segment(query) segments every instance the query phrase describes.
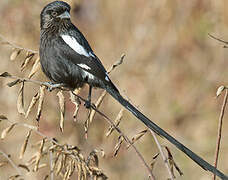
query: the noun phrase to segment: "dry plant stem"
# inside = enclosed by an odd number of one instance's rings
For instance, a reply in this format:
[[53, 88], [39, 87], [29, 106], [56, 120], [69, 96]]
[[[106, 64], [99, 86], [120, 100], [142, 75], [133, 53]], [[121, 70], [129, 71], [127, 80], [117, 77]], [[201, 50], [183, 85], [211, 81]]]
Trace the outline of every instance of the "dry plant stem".
[[[156, 179], [155, 178], [149, 166], [146, 162], [143, 157], [137, 149], [131, 142], [127, 136], [123, 134], [121, 130], [117, 127], [115, 125], [112, 121], [112, 120], [108, 118], [108, 117], [93, 106], [90, 107], [106, 119], [109, 123], [111, 125], [118, 131], [120, 135], [122, 135], [127, 143], [131, 144], [131, 145], [135, 151], [137, 155], [140, 159], [150, 175], [149, 178], [152, 180]], [[34, 80], [33, 80], [26, 78], [22, 78], [15, 76], [9, 75], [11, 76], [4, 77], [6, 78], [17, 79], [21, 81], [22, 82], [31, 82], [36, 84], [41, 85], [48, 87], [49, 87], [47, 83]], [[17, 124], [29, 128], [33, 130], [38, 134], [43, 137], [47, 137], [44, 135], [34, 128], [33, 128], [26, 124], [20, 123]], [[87, 101], [83, 98], [72, 92], [73, 94], [81, 100], [85, 102]], [[49, 141], [56, 143], [54, 144], [59, 144], [52, 139], [53, 138], [48, 138]], [[121, 62], [118, 64], [121, 64], [123, 60], [124, 56], [124, 55], [120, 58], [119, 62]], [[58, 89], [67, 90], [67, 89], [60, 87], [58, 87]], [[115, 67], [111, 68], [114, 69]]]
[[168, 172], [170, 177], [169, 178], [169, 179], [174, 180], [174, 178], [170, 168], [168, 164], [168, 162], [167, 158], [164, 153], [160, 144], [157, 138], [155, 133], [151, 130], [150, 131], [153, 137], [158, 148], [163, 160]]
[[228, 44], [228, 42], [218, 38], [210, 34], [208, 34], [210, 37], [218, 41], [223, 43]]
[[61, 146], [62, 145], [58, 143], [54, 140], [53, 139], [53, 138], [47, 136], [38, 131], [36, 127], [25, 123], [16, 122], [10, 121], [8, 118], [7, 121], [8, 122], [12, 124], [15, 124], [19, 126], [22, 126], [26, 128], [30, 129], [37, 134], [42, 137], [47, 139], [49, 141], [53, 143], [54, 144]]
[[[108, 118], [108, 117], [93, 106], [91, 106], [93, 110], [94, 110], [102, 116], [118, 131], [120, 135], [122, 135], [127, 143], [131, 144], [137, 155], [143, 163], [150, 175], [149, 178], [152, 180], [156, 179], [155, 178], [150, 168], [145, 161], [143, 157], [137, 149], [134, 144], [132, 144], [128, 137], [122, 133], [122, 131], [117, 127], [115, 125], [112, 121], [112, 120]], [[37, 51], [36, 51], [18, 46], [8, 41], [0, 34], [0, 38], [2, 39], [2, 42], [7, 44], [14, 48], [27, 51], [33, 53], [37, 54], [39, 52]], [[40, 85], [48, 87], [47, 83], [44, 83], [39, 81], [33, 80], [26, 78], [22, 78], [15, 76], [9, 76], [6, 78], [17, 79], [23, 82], [31, 82]], [[34, 128], [33, 128], [26, 124], [20, 123], [16, 123], [18, 124], [31, 129], [41, 136], [43, 137], [47, 137]], [[108, 72], [110, 73], [113, 69], [122, 63], [125, 56], [124, 54], [123, 54], [118, 62], [111, 67]], [[47, 139], [56, 144], [58, 144], [59, 143], [55, 142], [51, 137]], [[73, 93], [77, 97], [85, 102], [86, 102], [86, 100], [77, 95]], [[54, 179], [52, 170], [52, 166], [51, 169], [51, 180]], [[12, 164], [15, 168], [19, 171], [16, 165]], [[65, 88], [59, 87], [59, 89], [67, 90]], [[8, 160], [13, 163], [8, 157], [7, 158]], [[50, 159], [51, 163], [51, 167], [52, 165], [52, 159]], [[52, 154], [50, 154], [50, 158], [52, 158]], [[8, 156], [6, 154], [4, 155]], [[11, 120], [10, 122], [12, 123]], [[20, 172], [19, 174], [21, 174]]]
[[16, 49], [18, 49], [22, 50], [36, 54], [38, 54], [38, 51], [35, 51], [30, 49], [24, 48], [20, 46], [16, 45], [13, 43], [12, 43], [4, 38], [4, 36], [0, 34], [0, 39], [2, 39], [2, 43], [8, 44], [10, 46]]
[[34, 83], [39, 85], [43, 85], [47, 87], [51, 87], [52, 86], [48, 86], [47, 83], [34, 80], [27, 78], [23, 78], [16, 76], [8, 76], [4, 78], [17, 79], [21, 81], [20, 83], [23, 82], [29, 82]]
[[[226, 106], [227, 102], [228, 95], [228, 91], [226, 88], [225, 94], [224, 101], [223, 99], [223, 104], [221, 110], [219, 119], [218, 132], [217, 138], [216, 149], [215, 156], [214, 167], [217, 168], [218, 159], [220, 147], [221, 142], [222, 128], [223, 119]], [[216, 179], [216, 175], [214, 174], [213, 176], [213, 180], [215, 180]]]
[[[150, 175], [150, 179], [154, 180], [155, 179], [150, 168], [145, 161], [143, 157], [139, 152], [136, 147], [132, 144], [128, 137], [123, 134], [121, 130], [117, 127], [115, 125], [112, 121], [112, 120], [108, 118], [108, 117], [98, 110], [93, 106], [91, 106], [91, 108], [104, 117], [109, 123], [111, 125], [115, 128], [120, 135], [122, 135], [127, 143], [131, 144], [131, 145], [135, 151], [137, 155], [143, 163], [146, 168], [148, 171]], [[33, 80], [26, 78], [22, 78], [15, 76], [9, 76], [6, 78], [17, 79], [18, 79], [24, 82], [31, 82], [39, 85], [43, 85], [47, 87], [48, 87], [47, 83], [34, 80]], [[17, 124], [31, 129], [41, 136], [43, 137], [47, 137], [41, 133], [32, 126], [30, 126], [26, 124], [22, 123], [17, 123]], [[81, 100], [85, 102], [86, 102], [86, 100], [73, 92], [72, 93]], [[49, 141], [56, 143], [54, 144], [59, 144], [52, 139], [53, 138], [48, 138]], [[62, 90], [66, 90], [65, 88], [61, 88]], [[8, 121], [12, 123], [14, 122]]]
[[[148, 177], [152, 180], [156, 179], [155, 178], [150, 168], [146, 162], [143, 157], [137, 149], [134, 144], [132, 144], [129, 138], [116, 126], [115, 125], [113, 121], [100, 111], [95, 107], [92, 105], [91, 104], [91, 108], [94, 110], [99, 114], [104, 117], [105, 120], [116, 129], [117, 132], [123, 137], [125, 141], [131, 145], [135, 151], [137, 156], [139, 157], [143, 164], [146, 168], [150, 175], [150, 177]], [[72, 93], [81, 100], [85, 102], [86, 102], [86, 100], [73, 92]]]
[[53, 167], [53, 155], [52, 151], [49, 152], [50, 166], [50, 180], [54, 180], [54, 176]]
[[17, 166], [8, 156], [8, 155], [1, 150], [0, 149], [0, 154], [2, 154], [8, 161], [17, 172], [18, 175], [22, 176], [22, 174], [18, 167]]

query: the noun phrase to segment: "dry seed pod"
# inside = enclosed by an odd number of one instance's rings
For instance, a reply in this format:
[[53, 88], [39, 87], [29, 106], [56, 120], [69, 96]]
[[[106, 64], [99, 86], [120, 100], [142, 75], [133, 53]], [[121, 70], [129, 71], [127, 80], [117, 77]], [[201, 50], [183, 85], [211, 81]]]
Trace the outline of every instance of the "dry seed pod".
[[19, 93], [17, 101], [17, 109], [19, 113], [25, 115], [24, 104], [24, 94], [23, 96], [24, 92], [24, 82], [23, 82], [20, 89], [19, 88]]
[[64, 126], [64, 122], [65, 108], [65, 99], [63, 94], [62, 91], [60, 91], [57, 93], [57, 97], [59, 98], [60, 114], [60, 129], [62, 133], [63, 131]]
[[23, 71], [27, 66], [34, 56], [35, 54], [34, 53], [30, 53], [28, 52], [26, 57], [24, 61], [21, 66], [21, 71]]
[[32, 108], [33, 108], [40, 96], [39, 92], [38, 94], [37, 92], [33, 97], [27, 110], [25, 116], [25, 118], [27, 118], [29, 114], [30, 113]]
[[11, 77], [12, 75], [7, 72], [3, 72], [5, 73], [0, 74], [0, 77]]
[[91, 166], [90, 169], [98, 175], [100, 175], [102, 171], [100, 171], [102, 170], [97, 167]]
[[178, 172], [180, 175], [180, 176], [184, 174], [183, 173], [177, 165], [175, 161], [174, 160], [174, 159], [170, 150], [166, 145], [165, 148], [168, 154], [168, 161], [170, 165], [171, 168], [170, 168], [173, 175], [174, 177], [173, 167], [175, 167], [175, 168]]
[[18, 167], [22, 168], [29, 172], [30, 172], [30, 171], [29, 167], [23, 164], [19, 164]]
[[57, 177], [61, 171], [63, 167], [63, 163], [64, 165], [63, 160], [63, 156], [61, 156], [61, 160], [59, 160], [57, 164], [56, 171], [55, 170]]
[[0, 115], [0, 120], [7, 120], [8, 118], [6, 116], [2, 115]]
[[221, 96], [221, 94], [225, 88], [225, 86], [221, 86], [217, 89], [216, 96], [217, 98], [220, 94]]
[[122, 64], [123, 62], [123, 60], [125, 56], [125, 54], [122, 54], [119, 60], [114, 63], [108, 70], [108, 72], [107, 70], [108, 74], [118, 66]]
[[21, 148], [20, 155], [19, 154], [19, 159], [22, 159], [24, 154], [27, 147], [28, 141], [31, 134], [32, 130], [29, 130], [28, 134], [27, 134], [24, 142]]
[[49, 147], [49, 151], [54, 151], [58, 146], [55, 144]]
[[158, 160], [153, 160], [150, 164], [150, 169], [153, 170], [155, 165], [157, 161]]
[[[123, 116], [123, 113], [124, 109], [122, 108], [118, 114], [114, 122], [116, 127], [118, 127], [120, 123]], [[111, 125], [108, 130], [106, 134], [106, 137], [110, 136], [113, 131], [114, 131], [115, 127], [114, 127]]]
[[114, 148], [115, 152], [114, 150], [114, 156], [117, 156], [117, 154], [119, 151], [122, 143], [124, 139], [123, 136], [119, 136], [118, 141]]
[[82, 175], [82, 171], [81, 164], [78, 163], [77, 165], [78, 179], [81, 179]]
[[[54, 161], [52, 166], [53, 170], [56, 169], [57, 165], [61, 155], [61, 153], [57, 153], [57, 156], [55, 157], [55, 161]], [[49, 148], [49, 150], [50, 150], [50, 149]]]
[[63, 180], [68, 180], [70, 178], [71, 170], [70, 166], [69, 164], [66, 168], [66, 171], [64, 175]]
[[13, 124], [10, 126], [4, 129], [1, 134], [1, 139], [4, 139], [6, 136], [13, 128], [16, 124], [15, 122], [14, 124]]
[[[77, 116], [81, 102], [80, 101], [77, 97], [76, 99], [76, 97], [70, 90], [70, 98], [71, 102], [75, 105], [75, 109], [73, 114], [74, 122], [78, 121], [77, 120]], [[80, 90], [81, 89], [77, 89], [73, 92], [76, 94], [78, 94]]]
[[48, 180], [49, 175], [46, 175], [44, 179], [44, 180]]
[[37, 132], [38, 128], [37, 126], [33, 126], [28, 124], [24, 124], [23, 126], [33, 130], [36, 130]]
[[86, 178], [87, 180], [87, 172], [86, 167], [84, 163], [83, 162], [81, 168], [82, 166], [82, 172], [85, 180]]
[[100, 151], [101, 155], [101, 157], [105, 157], [105, 152], [102, 148]]
[[132, 144], [136, 142], [138, 140], [143, 136], [145, 135], [145, 132], [146, 134], [148, 130], [147, 129], [140, 132], [134, 136], [133, 137], [131, 141]]
[[7, 83], [8, 88], [9, 87], [12, 87], [22, 82], [20, 79], [17, 79], [13, 81], [9, 83]]
[[36, 172], [37, 171], [39, 167], [39, 163], [42, 156], [43, 149], [44, 147], [45, 139], [42, 139], [42, 142], [40, 146], [39, 151], [36, 157], [35, 167], [34, 168], [34, 172]]
[[28, 78], [30, 79], [40, 68], [40, 58], [38, 57], [35, 61], [35, 63], [33, 65], [32, 70], [31, 70], [29, 75]]
[[12, 61], [16, 59], [16, 57], [20, 54], [22, 50], [20, 49], [17, 49], [13, 50], [13, 51], [10, 56], [10, 60]]
[[98, 157], [96, 153], [98, 151], [94, 150], [91, 152], [90, 153], [88, 157], [86, 163], [87, 161], [87, 165], [91, 166], [95, 166], [98, 167], [99, 161]]
[[[104, 98], [107, 93], [106, 91], [103, 91], [101, 95], [96, 102], [95, 105], [97, 109], [99, 108]], [[97, 111], [93, 110], [92, 110], [90, 114], [89, 119], [90, 123], [91, 123], [95, 115], [95, 112]]]
[[17, 174], [17, 175], [10, 176], [8, 180], [15, 180], [19, 177], [21, 176]]
[[161, 153], [156, 153], [153, 157], [153, 159], [157, 159], [157, 158], [160, 154]]
[[41, 164], [38, 166], [38, 169], [42, 169], [41, 168], [47, 167], [47, 164], [45, 163]]
[[27, 161], [26, 166], [30, 166], [36, 162], [37, 153], [39, 152], [37, 152]]
[[42, 109], [43, 105], [44, 98], [45, 92], [45, 88], [47, 87], [43, 86], [40, 86], [39, 99], [38, 107], [37, 111], [36, 120], [39, 121], [40, 119]]
[[70, 176], [72, 176], [75, 170], [75, 165], [76, 167], [75, 162], [72, 158], [71, 160], [71, 164], [70, 162], [71, 168], [70, 166], [71, 170]]
[[88, 138], [88, 134], [89, 124], [89, 118], [87, 118], [84, 124], [85, 138], [86, 140]]

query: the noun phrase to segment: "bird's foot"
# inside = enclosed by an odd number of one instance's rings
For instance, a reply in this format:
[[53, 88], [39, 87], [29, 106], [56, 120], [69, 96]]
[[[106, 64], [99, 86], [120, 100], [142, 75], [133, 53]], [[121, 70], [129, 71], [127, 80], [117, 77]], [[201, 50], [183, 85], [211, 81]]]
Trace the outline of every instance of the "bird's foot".
[[95, 108], [96, 108], [96, 105], [93, 103], [90, 102], [92, 101], [86, 100], [84, 104], [84, 105], [87, 109], [91, 109], [92, 107]]
[[46, 89], [51, 92], [53, 89], [60, 87], [61, 87], [65, 84], [60, 83], [46, 82], [44, 82], [43, 85], [44, 85], [48, 88]]
[[90, 107], [92, 106], [91, 101], [87, 100], [86, 99], [84, 106], [88, 109], [92, 108]]

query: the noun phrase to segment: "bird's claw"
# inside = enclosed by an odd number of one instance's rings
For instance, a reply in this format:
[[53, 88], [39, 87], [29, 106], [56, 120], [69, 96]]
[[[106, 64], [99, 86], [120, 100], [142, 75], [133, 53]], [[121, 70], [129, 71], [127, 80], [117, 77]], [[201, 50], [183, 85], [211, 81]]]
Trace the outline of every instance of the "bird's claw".
[[51, 92], [53, 89], [58, 88], [64, 85], [60, 83], [58, 84], [57, 84], [50, 82], [44, 82], [43, 85], [45, 85], [48, 91]]
[[86, 100], [84, 104], [84, 105], [87, 109], [91, 109], [92, 107], [95, 108], [96, 108], [95, 104], [91, 103], [91, 101], [87, 100]]
[[43, 85], [45, 85], [48, 91], [51, 92], [53, 89], [53, 83], [51, 82], [44, 82]]
[[88, 109], [92, 108], [91, 107], [91, 101], [87, 100], [86, 99], [84, 106]]

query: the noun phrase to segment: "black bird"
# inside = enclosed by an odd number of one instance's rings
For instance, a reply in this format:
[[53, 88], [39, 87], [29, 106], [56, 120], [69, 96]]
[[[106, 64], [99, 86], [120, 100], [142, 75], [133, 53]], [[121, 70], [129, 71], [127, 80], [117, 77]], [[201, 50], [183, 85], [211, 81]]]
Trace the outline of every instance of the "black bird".
[[81, 87], [85, 84], [89, 84], [89, 91], [88, 100], [85, 106], [89, 107], [91, 99], [91, 95], [92, 87], [98, 87], [104, 89], [121, 104], [148, 127], [159, 135], [165, 138], [183, 152], [204, 169], [210, 171], [223, 179], [228, 179], [228, 177], [211, 165], [175, 139], [149, 119], [138, 110], [135, 107], [122, 97], [118, 90], [110, 79], [104, 67], [98, 57], [94, 53], [86, 39], [76, 26], [73, 25], [70, 19], [70, 7], [66, 2], [60, 1], [55, 1], [45, 6], [40, 15], [41, 20], [40, 27], [41, 25], [40, 40], [40, 60], [43, 71], [52, 82], [54, 86], [62, 85], [72, 90]]

